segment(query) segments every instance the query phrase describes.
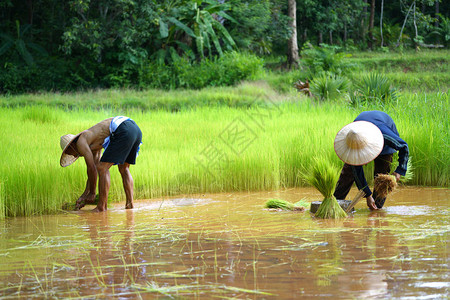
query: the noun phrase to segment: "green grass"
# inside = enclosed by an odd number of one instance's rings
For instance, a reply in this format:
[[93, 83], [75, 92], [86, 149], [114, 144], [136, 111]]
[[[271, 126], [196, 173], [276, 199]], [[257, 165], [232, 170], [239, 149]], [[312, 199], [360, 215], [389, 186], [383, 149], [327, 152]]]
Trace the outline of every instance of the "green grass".
[[351, 75], [352, 80], [356, 80], [364, 74], [368, 72], [376, 72], [382, 74], [388, 78], [395, 87], [401, 90], [416, 91], [440, 91], [447, 92], [450, 87], [450, 50], [424, 50], [417, 52], [411, 51], [403, 53], [397, 53], [393, 52], [389, 53], [370, 52], [356, 53], [348, 60], [359, 65], [359, 70]]
[[43, 106], [53, 108], [60, 108], [64, 110], [111, 110], [115, 111], [134, 110], [162, 110], [174, 112], [208, 106], [247, 107], [257, 104], [261, 104], [267, 98], [273, 99], [280, 96], [272, 90], [267, 88], [267, 84], [260, 82], [255, 82], [251, 83], [243, 83], [235, 87], [227, 87], [207, 88], [200, 90], [177, 90], [169, 92], [160, 90], [148, 90], [144, 91], [126, 90], [99, 90], [87, 92], [61, 94], [57, 93], [26, 94], [22, 95], [6, 96], [0, 96], [0, 107], [6, 107], [11, 108], [33, 106]]
[[[347, 75], [354, 84], [357, 84], [362, 76], [368, 73], [380, 73], [389, 79], [394, 87], [400, 91], [419, 92], [432, 92], [436, 91], [447, 92], [450, 87], [450, 50], [423, 50], [418, 52], [411, 51], [403, 53], [362, 52], [352, 53], [351, 57], [344, 59], [350, 64], [356, 65], [356, 70]], [[279, 92], [286, 92], [292, 90], [293, 83], [299, 80], [305, 81], [307, 79], [311, 80], [314, 78], [308, 78], [308, 69], [301, 57], [300, 62], [301, 66], [299, 70], [288, 72], [284, 70], [267, 72], [264, 78], [270, 85], [273, 88]]]

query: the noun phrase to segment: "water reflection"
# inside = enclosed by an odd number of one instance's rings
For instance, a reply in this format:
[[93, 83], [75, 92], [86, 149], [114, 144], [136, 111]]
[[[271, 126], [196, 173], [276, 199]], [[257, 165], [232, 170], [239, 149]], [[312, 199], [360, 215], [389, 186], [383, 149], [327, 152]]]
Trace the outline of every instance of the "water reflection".
[[[178, 201], [141, 201], [134, 210], [123, 210], [121, 204], [107, 212], [95, 214], [85, 211], [66, 215], [10, 219], [1, 232], [0, 257], [8, 258], [0, 262], [0, 297], [25, 297], [92, 298], [101, 297], [130, 298], [149, 297], [200, 298], [223, 297], [274, 299], [309, 298], [378, 298], [425, 297], [444, 298], [447, 292], [448, 260], [448, 190], [420, 190], [420, 200], [427, 199], [428, 214], [416, 214], [424, 202], [411, 203], [411, 189], [397, 191], [392, 207], [371, 213], [363, 206], [357, 207], [356, 213], [344, 220], [316, 220], [308, 213], [278, 213], [263, 210], [263, 204], [267, 198], [282, 198], [293, 202], [309, 194], [315, 195], [312, 190], [294, 189], [286, 192], [209, 195], [198, 201], [182, 201], [183, 205], [173, 205]], [[409, 207], [399, 214], [402, 206]]]

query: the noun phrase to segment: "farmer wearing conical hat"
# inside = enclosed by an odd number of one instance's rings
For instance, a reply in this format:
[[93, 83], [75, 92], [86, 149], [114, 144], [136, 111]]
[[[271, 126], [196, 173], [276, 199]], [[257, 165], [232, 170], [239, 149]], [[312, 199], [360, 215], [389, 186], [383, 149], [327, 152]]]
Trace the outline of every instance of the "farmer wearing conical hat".
[[389, 174], [393, 157], [393, 153], [399, 151], [398, 160], [399, 165], [393, 173], [397, 181], [399, 180], [401, 175], [405, 176], [409, 154], [408, 144], [400, 137], [395, 124], [391, 117], [386, 113], [379, 111], [366, 111], [358, 115], [354, 122], [343, 127], [337, 134], [334, 143], [334, 149], [339, 158], [345, 163], [336, 186], [334, 196], [338, 199], [345, 199], [355, 181], [358, 189], [364, 191], [368, 207], [373, 210], [382, 208], [386, 198], [377, 197], [377, 191], [371, 192], [364, 175], [363, 166], [374, 160], [374, 178], [379, 174]]
[[[110, 177], [109, 170], [111, 166], [117, 165], [121, 175], [126, 196], [126, 209], [133, 208], [133, 179], [129, 170], [130, 164], [135, 164], [142, 138], [141, 131], [134, 121], [127, 117], [120, 116], [113, 118], [109, 118], [76, 135], [68, 134], [61, 137], [60, 144], [63, 151], [60, 160], [60, 165], [64, 167], [68, 166], [77, 160], [79, 156], [83, 156], [86, 162], [88, 178], [85, 190], [76, 202], [76, 209], [80, 209], [86, 204], [93, 203], [96, 197], [97, 173], [99, 180], [99, 200], [97, 206], [93, 211], [105, 211], [107, 208], [107, 201], [110, 184]], [[105, 150], [101, 156], [101, 152], [104, 147]]]

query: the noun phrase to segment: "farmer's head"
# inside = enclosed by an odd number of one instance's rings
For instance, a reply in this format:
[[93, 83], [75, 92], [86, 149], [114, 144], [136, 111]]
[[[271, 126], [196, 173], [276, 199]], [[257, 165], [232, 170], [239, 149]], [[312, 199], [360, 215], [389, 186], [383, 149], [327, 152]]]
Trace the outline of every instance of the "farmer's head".
[[344, 126], [337, 134], [334, 141], [334, 148], [336, 153], [341, 160], [350, 165], [364, 165], [375, 159], [382, 151], [384, 144], [383, 136], [379, 128], [372, 123], [365, 121], [357, 121]]
[[68, 166], [77, 160], [80, 155], [77, 148], [76, 143], [80, 134], [76, 135], [70, 134], [68, 134], [60, 137], [60, 144], [61, 148], [63, 151], [61, 155], [60, 162], [60, 166], [64, 167]]

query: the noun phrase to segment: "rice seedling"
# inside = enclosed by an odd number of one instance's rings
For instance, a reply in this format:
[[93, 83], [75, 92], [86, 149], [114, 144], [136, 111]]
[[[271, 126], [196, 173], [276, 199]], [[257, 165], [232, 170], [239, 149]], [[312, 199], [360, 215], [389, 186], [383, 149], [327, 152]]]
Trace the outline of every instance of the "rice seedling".
[[335, 187], [339, 177], [339, 170], [333, 166], [331, 162], [322, 158], [317, 158], [309, 174], [306, 174], [305, 179], [308, 183], [315, 187], [322, 195], [324, 199], [315, 214], [315, 217], [319, 218], [328, 219], [345, 218], [347, 215], [345, 211], [340, 206], [333, 194]]
[[59, 116], [55, 110], [49, 107], [45, 106], [30, 106], [23, 109], [23, 113], [22, 117], [24, 121], [29, 121], [41, 123], [58, 123], [59, 121]]
[[362, 190], [359, 190], [358, 192], [350, 204], [346, 207], [345, 211], [347, 214], [350, 213], [354, 206], [362, 199], [365, 194], [366, 193]]
[[293, 210], [294, 205], [291, 203], [287, 201], [279, 199], [270, 199], [265, 203], [265, 207], [268, 208], [288, 210]]
[[294, 206], [301, 207], [305, 207], [303, 208], [308, 209], [311, 205], [311, 203], [303, 199], [300, 200], [294, 203]]

